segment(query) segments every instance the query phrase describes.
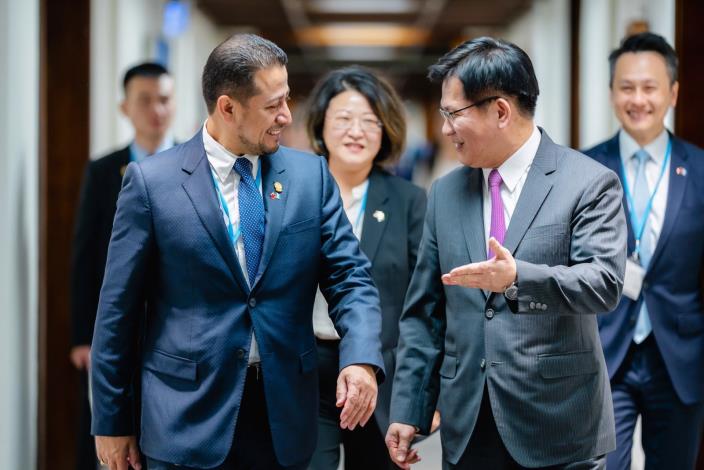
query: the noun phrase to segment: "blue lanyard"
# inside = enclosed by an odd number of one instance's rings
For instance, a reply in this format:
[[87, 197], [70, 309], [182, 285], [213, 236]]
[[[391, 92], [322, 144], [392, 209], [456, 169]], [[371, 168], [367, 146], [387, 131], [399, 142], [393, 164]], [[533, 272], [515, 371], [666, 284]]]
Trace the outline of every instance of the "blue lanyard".
[[[227, 222], [227, 228], [229, 236], [234, 247], [238, 240], [241, 233], [241, 224], [239, 224], [236, 231], [233, 228], [228, 207], [216, 177], [215, 171], [211, 168], [211, 174], [217, 194], [218, 194], [221, 210]], [[261, 190], [261, 157], [258, 161], [258, 169], [257, 176], [255, 180], [255, 187]]]
[[[354, 225], [354, 230], [358, 232], [359, 232], [359, 227], [362, 221], [362, 218], [364, 214], [366, 208], [368, 192], [369, 188], [369, 184], [368, 184], [363, 197], [362, 200], [360, 210], [356, 218]], [[361, 232], [358, 237], [361, 238]]]
[[654, 198], [658, 190], [669, 161], [671, 153], [671, 139], [669, 139], [665, 156], [657, 182], [649, 198], [643, 215], [642, 220], [638, 221], [635, 211], [635, 207], [632, 194], [630, 188], [625, 167], [623, 163], [623, 159], [621, 159], [621, 167], [623, 174], [623, 184], [630, 210], [631, 222], [634, 230], [635, 246], [633, 255], [637, 260], [640, 250], [640, 243], [651, 211]]

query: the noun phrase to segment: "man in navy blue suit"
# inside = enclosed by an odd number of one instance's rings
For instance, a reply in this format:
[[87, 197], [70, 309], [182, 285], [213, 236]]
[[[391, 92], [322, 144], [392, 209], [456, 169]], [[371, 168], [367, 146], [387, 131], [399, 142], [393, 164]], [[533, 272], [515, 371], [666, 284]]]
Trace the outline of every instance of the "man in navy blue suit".
[[704, 150], [673, 136], [663, 125], [667, 110], [676, 105], [678, 90], [676, 53], [662, 37], [651, 33], [642, 33], [625, 39], [610, 56], [612, 105], [622, 127], [616, 136], [585, 152], [619, 174], [624, 187], [624, 206], [629, 214], [628, 235], [629, 257], [622, 300], [613, 313], [599, 317], [600, 334], [611, 381], [617, 433], [617, 450], [608, 456], [608, 469], [629, 469], [634, 426], [639, 415], [642, 419], [642, 439], [647, 468], [692, 469], [695, 464], [704, 418], [704, 315], [700, 285], [704, 251]]
[[[274, 44], [255, 35], [235, 35], [218, 46], [209, 57], [202, 76], [203, 92], [209, 115], [204, 127], [188, 142], [127, 168], [118, 204], [101, 293], [92, 348], [93, 426], [98, 456], [113, 469], [141, 468], [134, 427], [141, 426], [140, 445], [151, 469], [256, 469], [305, 468], [317, 442], [318, 388], [316, 345], [312, 327], [312, 307], [318, 283], [330, 306], [330, 315], [341, 337], [337, 395], [343, 429], [367, 423], [375, 406], [378, 378], [383, 379], [378, 294], [370, 276], [370, 263], [361, 252], [341, 203], [340, 195], [323, 158], [279, 146], [281, 132], [291, 121], [286, 54]], [[133, 373], [142, 374], [141, 423], [133, 423], [129, 387]], [[132, 337], [144, 334], [143, 356], [136, 358]], [[137, 331], [146, 301], [145, 332]]]

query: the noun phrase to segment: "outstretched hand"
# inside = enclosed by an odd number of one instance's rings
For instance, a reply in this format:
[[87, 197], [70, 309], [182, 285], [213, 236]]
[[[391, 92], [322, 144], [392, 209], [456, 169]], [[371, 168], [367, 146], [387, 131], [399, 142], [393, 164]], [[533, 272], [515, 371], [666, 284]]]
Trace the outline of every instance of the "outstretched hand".
[[468, 264], [454, 268], [448, 273], [442, 275], [442, 282], [446, 285], [455, 285], [485, 290], [493, 292], [503, 292], [510, 284], [516, 280], [516, 264], [515, 260], [508, 249], [505, 248], [492, 236], [489, 241], [489, 247], [495, 256], [486, 261]]

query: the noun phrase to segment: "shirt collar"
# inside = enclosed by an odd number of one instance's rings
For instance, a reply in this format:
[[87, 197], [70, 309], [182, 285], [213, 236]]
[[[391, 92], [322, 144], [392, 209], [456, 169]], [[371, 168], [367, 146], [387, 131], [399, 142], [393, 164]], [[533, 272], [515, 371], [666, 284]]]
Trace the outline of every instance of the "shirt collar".
[[[132, 160], [135, 161], [140, 162], [152, 154], [138, 144], [133, 140], [129, 147], [130, 152]], [[153, 154], [161, 152], [170, 148], [174, 146], [173, 138], [170, 136], [166, 136], [162, 142]]]
[[[666, 152], [669, 139], [669, 135], [666, 128], [652, 141], [643, 147], [643, 148], [657, 164], [662, 164]], [[619, 133], [619, 146], [621, 157], [624, 163], [628, 163], [631, 158], [641, 147], [629, 133], [622, 129]]]
[[[530, 136], [523, 145], [502, 164], [498, 169], [500, 175], [504, 184], [510, 193], [514, 191], [518, 183], [530, 167], [539, 147], [541, 136], [540, 130], [534, 124], [533, 131]], [[483, 173], [485, 187], [488, 187], [488, 178], [492, 168], [487, 169], [482, 169]]]
[[[233, 171], [234, 163], [239, 156], [235, 155], [218, 142], [208, 133], [206, 125], [207, 119], [203, 126], [202, 135], [205, 150], [210, 164], [221, 183], [224, 183], [231, 171]], [[253, 178], [256, 178], [259, 170], [258, 165], [259, 156], [253, 155], [241, 155], [252, 162], [253, 174]]]

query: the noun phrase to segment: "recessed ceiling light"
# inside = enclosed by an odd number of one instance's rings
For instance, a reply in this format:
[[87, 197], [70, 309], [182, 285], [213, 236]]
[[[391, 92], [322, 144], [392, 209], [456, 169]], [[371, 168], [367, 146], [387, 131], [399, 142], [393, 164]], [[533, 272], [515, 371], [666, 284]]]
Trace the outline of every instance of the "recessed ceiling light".
[[374, 14], [388, 14], [411, 13], [415, 11], [419, 8], [419, 0], [313, 0], [309, 0], [309, 10], [316, 13], [355, 14], [367, 13]]
[[315, 47], [326, 46], [380, 46], [403, 47], [424, 46], [430, 34], [427, 29], [390, 23], [329, 23], [325, 25], [307, 27], [295, 31], [298, 40], [302, 45]]

